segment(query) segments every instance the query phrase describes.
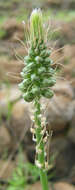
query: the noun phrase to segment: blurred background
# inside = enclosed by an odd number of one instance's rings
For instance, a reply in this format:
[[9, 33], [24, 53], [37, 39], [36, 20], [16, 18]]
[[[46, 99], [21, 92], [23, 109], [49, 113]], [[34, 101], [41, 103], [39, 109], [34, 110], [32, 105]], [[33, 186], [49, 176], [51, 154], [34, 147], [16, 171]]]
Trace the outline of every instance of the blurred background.
[[[31, 105], [23, 101], [21, 94], [18, 88], [18, 84], [21, 80], [20, 73], [23, 67], [23, 57], [27, 54], [25, 46], [27, 21], [29, 19], [31, 12], [34, 8], [41, 8], [43, 13], [43, 20], [45, 25], [49, 27], [49, 31], [48, 46], [52, 48], [52, 54], [51, 56], [55, 63], [59, 65], [57, 75], [57, 82], [54, 88], [55, 96], [50, 100], [48, 100], [48, 105], [46, 111], [46, 117], [48, 124], [48, 128], [53, 130], [53, 136], [50, 142], [49, 138], [49, 144], [51, 144], [48, 149], [49, 157], [51, 168], [48, 172], [49, 180], [51, 180], [51, 188], [57, 190], [71, 190], [75, 189], [75, 0], [34, 0], [0, 0], [0, 190], [26, 190], [29, 184], [29, 190], [33, 189], [37, 189], [41, 190], [38, 173], [36, 172], [36, 168], [34, 167], [35, 153], [35, 145], [32, 140], [32, 136], [30, 132], [30, 128], [31, 124], [30, 115]], [[42, 102], [46, 105], [46, 100]], [[25, 25], [21, 22], [24, 21]]]

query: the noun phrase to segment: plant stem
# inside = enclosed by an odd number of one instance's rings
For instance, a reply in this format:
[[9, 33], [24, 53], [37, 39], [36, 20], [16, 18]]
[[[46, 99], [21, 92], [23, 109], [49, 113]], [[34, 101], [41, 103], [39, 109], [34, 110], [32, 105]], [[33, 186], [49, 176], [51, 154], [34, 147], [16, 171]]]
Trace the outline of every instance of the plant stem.
[[44, 173], [43, 170], [40, 169], [40, 179], [42, 187], [43, 190], [49, 190], [48, 183], [48, 181], [46, 171]]
[[40, 97], [36, 97], [34, 101], [35, 101], [34, 104], [35, 109], [34, 116], [36, 127], [37, 125], [36, 132], [36, 145], [41, 152], [41, 154], [38, 150], [37, 153], [37, 159], [41, 166], [41, 168], [39, 168], [40, 178], [41, 183], [42, 187], [42, 190], [49, 190], [47, 176], [47, 174], [45, 170], [45, 154], [44, 147], [43, 136], [41, 132], [42, 132], [41, 117], [41, 108], [40, 101]]

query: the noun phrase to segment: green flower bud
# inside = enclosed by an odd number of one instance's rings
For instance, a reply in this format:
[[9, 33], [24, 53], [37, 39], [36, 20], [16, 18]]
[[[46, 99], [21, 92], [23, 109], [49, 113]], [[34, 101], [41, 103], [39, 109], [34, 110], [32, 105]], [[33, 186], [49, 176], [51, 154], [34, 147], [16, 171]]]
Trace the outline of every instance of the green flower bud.
[[51, 87], [57, 82], [55, 81], [57, 80], [53, 79], [49, 78], [51, 79], [44, 79], [42, 83], [42, 86], [45, 87]]
[[36, 62], [39, 63], [43, 62], [43, 61], [42, 57], [38, 56], [36, 56], [35, 59]]
[[48, 70], [48, 71], [52, 76], [55, 72], [55, 70], [54, 69], [49, 67]]
[[38, 68], [38, 74], [41, 74], [45, 72], [46, 70], [46, 68], [45, 67], [42, 67]]
[[[27, 74], [28, 73], [22, 72], [20, 73], [23, 78], [25, 78]], [[25, 67], [25, 69], [26, 69], [26, 68]]]
[[34, 56], [34, 52], [31, 48], [29, 51], [29, 56], [33, 57]]
[[36, 57], [39, 53], [39, 51], [37, 47], [35, 50]]
[[51, 62], [49, 57], [47, 57], [46, 59], [45, 57], [45, 62], [46, 64], [50, 64], [50, 62]]
[[31, 81], [39, 80], [38, 79], [38, 78], [35, 73], [31, 75]]
[[39, 87], [35, 86], [34, 85], [31, 91], [33, 93], [31, 94], [38, 95], [40, 91]]
[[43, 40], [44, 42], [44, 31], [43, 27], [42, 14], [40, 9], [34, 9], [30, 17], [30, 36], [31, 42], [35, 42], [36, 40], [39, 41]]
[[26, 72], [22, 72], [20, 73], [23, 78], [27, 78], [28, 77], [29, 78], [30, 77], [30, 73], [27, 69], [26, 67], [25, 70], [26, 68]]
[[53, 97], [54, 94], [52, 90], [48, 88], [49, 89], [45, 89], [41, 91], [41, 94], [46, 98], [51, 99], [49, 98]]
[[24, 64], [27, 65], [27, 63], [31, 62], [31, 58], [28, 56], [30, 55], [24, 57]]
[[20, 74], [23, 78], [24, 76], [24, 72], [21, 72]]
[[46, 56], [49, 57], [51, 54], [51, 50], [47, 50], [46, 52]]
[[39, 48], [40, 51], [45, 50], [46, 50], [46, 47], [44, 43], [43, 43], [41, 44], [40, 44], [38, 48]]
[[28, 69], [26, 70], [28, 70], [32, 68], [33, 67], [35, 67], [34, 62], [30, 62], [30, 64], [29, 62], [26, 68]]
[[51, 56], [50, 55], [50, 51], [48, 50], [45, 50], [41, 51], [41, 52], [40, 56], [44, 58], [47, 57]]
[[29, 102], [33, 101], [34, 97], [34, 95], [30, 92], [26, 92], [23, 96], [24, 100], [28, 102]]
[[52, 65], [53, 64], [53, 60], [50, 59], [50, 64]]
[[30, 84], [30, 79], [24, 79], [22, 83], [23, 83], [24, 86], [26, 86]]
[[18, 86], [21, 91], [24, 92], [26, 91], [26, 89], [23, 84], [23, 82], [21, 82]]

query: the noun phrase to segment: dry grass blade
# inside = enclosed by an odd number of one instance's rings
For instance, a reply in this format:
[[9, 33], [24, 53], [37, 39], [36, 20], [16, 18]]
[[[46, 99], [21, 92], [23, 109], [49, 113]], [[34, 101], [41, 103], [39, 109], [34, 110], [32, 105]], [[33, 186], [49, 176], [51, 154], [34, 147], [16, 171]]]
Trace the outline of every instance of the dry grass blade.
[[17, 60], [21, 61], [22, 64], [25, 64], [23, 62], [24, 60], [22, 56], [17, 54], [16, 50], [14, 50], [15, 56], [17, 59]]
[[11, 78], [17, 79], [21, 80], [22, 79], [19, 75], [18, 77], [19, 73], [9, 72], [7, 72], [6, 75], [7, 76]]
[[60, 30], [61, 30], [61, 27], [54, 29], [50, 30], [52, 29], [48, 27], [47, 37], [47, 41], [48, 39], [51, 40], [54, 34], [55, 33]]
[[55, 50], [50, 54], [52, 55], [58, 52], [59, 52], [64, 49], [64, 45], [63, 47], [59, 48], [56, 50]]
[[20, 42], [23, 46], [25, 49], [27, 53], [28, 51], [28, 50], [24, 42], [17, 37], [16, 36], [16, 40]]
[[65, 56], [63, 54], [63, 56], [56, 60], [55, 60], [54, 64], [57, 64], [58, 62], [63, 60]]

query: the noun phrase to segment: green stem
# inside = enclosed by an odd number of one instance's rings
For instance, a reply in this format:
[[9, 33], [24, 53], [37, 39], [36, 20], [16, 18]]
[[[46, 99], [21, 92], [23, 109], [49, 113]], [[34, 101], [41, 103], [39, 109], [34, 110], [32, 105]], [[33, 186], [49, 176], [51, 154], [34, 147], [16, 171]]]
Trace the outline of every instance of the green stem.
[[36, 145], [38, 146], [39, 144], [39, 150], [40, 148], [41, 152], [40, 154], [38, 150], [37, 158], [39, 162], [42, 166], [42, 168], [39, 168], [40, 178], [41, 183], [42, 187], [42, 190], [49, 190], [47, 176], [47, 174], [45, 170], [45, 157], [44, 146], [43, 137], [41, 133], [42, 129], [41, 124], [41, 120], [40, 116], [41, 112], [40, 103], [40, 97], [36, 97], [35, 100], [34, 104], [35, 108], [36, 112], [35, 110], [34, 116], [35, 120], [35, 124], [39, 127], [36, 128]]

